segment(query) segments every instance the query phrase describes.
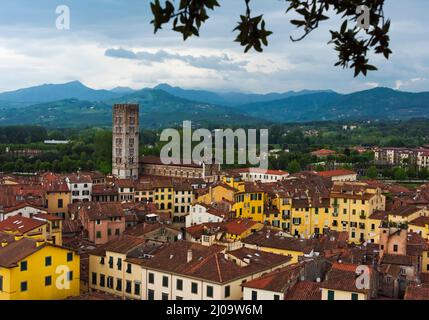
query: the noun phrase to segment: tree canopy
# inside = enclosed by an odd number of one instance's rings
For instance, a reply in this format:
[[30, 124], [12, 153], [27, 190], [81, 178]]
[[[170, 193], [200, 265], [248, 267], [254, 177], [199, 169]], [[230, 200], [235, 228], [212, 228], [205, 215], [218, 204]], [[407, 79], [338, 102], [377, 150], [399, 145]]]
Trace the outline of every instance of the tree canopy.
[[[291, 24], [302, 30], [302, 35], [297, 38], [290, 37], [292, 41], [300, 41], [313, 31], [318, 28], [320, 23], [329, 19], [330, 12], [341, 17], [341, 25], [338, 30], [330, 30], [331, 36], [330, 44], [333, 44], [339, 60], [334, 65], [354, 69], [355, 77], [362, 73], [365, 77], [368, 71], [378, 70], [374, 65], [369, 64], [368, 53], [382, 54], [387, 60], [392, 52], [389, 47], [390, 43], [389, 31], [390, 27], [390, 20], [384, 18], [384, 0], [286, 0], [286, 13], [295, 12], [299, 18], [289, 20]], [[161, 4], [160, 0], [155, 0], [151, 2], [152, 13], [154, 18], [151, 22], [154, 26], [155, 33], [165, 25], [171, 23], [173, 30], [182, 34], [185, 41], [192, 36], [199, 36], [202, 25], [210, 18], [207, 12], [215, 10], [221, 6], [217, 0], [184, 0], [172, 1], [168, 0]], [[240, 15], [240, 20], [234, 30], [238, 33], [235, 41], [245, 48], [244, 52], [248, 52], [252, 48], [258, 52], [263, 52], [263, 46], [268, 46], [268, 37], [273, 33], [266, 29], [266, 23], [262, 15], [252, 15], [251, 0], [243, 0], [245, 12]]]

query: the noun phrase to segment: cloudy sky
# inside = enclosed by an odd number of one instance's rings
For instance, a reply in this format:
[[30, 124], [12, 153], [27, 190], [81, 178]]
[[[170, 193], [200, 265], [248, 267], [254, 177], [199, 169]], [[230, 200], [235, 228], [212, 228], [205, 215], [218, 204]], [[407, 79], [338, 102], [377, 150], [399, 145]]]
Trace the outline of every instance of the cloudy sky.
[[[232, 32], [240, 15], [244, 11], [243, 0], [219, 0], [222, 6], [216, 10], [201, 31], [201, 38], [193, 38], [184, 43], [180, 35], [166, 29], [154, 35], [150, 19], [149, 0], [0, 0], [0, 92], [46, 83], [61, 83], [78, 79], [90, 87], [109, 89], [118, 86], [127, 86], [137, 89], [164, 83], [187, 88], [200, 88], [227, 91], [238, 90], [246, 92], [280, 92], [305, 89], [331, 89], [341, 92], [348, 92], [383, 86], [409, 91], [429, 91], [429, 45], [427, 33], [429, 26], [427, 15], [429, 4], [428, 0], [387, 0], [385, 14], [393, 20], [391, 31], [393, 55], [389, 61], [376, 57], [372, 60], [380, 69], [367, 77], [354, 78], [352, 71], [333, 67], [336, 57], [334, 50], [326, 44], [329, 40], [329, 29], [338, 28], [338, 20], [329, 21], [300, 43], [291, 43], [289, 35], [299, 35], [289, 22], [291, 15], [285, 15], [285, 0], [253, 0], [254, 13], [264, 13], [268, 26], [274, 33], [270, 38], [270, 45], [262, 54], [252, 52], [244, 55], [241, 47], [232, 41], [236, 35]], [[56, 6], [65, 4], [71, 9], [71, 30], [56, 30]]]

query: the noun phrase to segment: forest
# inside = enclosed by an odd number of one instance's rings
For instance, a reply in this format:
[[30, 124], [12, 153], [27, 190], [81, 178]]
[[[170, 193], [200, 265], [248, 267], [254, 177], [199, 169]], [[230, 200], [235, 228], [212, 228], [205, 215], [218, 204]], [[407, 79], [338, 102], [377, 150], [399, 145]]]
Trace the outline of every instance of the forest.
[[[322, 170], [343, 167], [357, 170], [370, 177], [403, 178], [428, 178], [427, 171], [418, 172], [416, 168], [409, 167], [401, 168], [387, 168], [378, 171], [373, 165], [374, 154], [370, 151], [359, 153], [353, 148], [360, 147], [419, 147], [429, 143], [429, 119], [414, 119], [405, 121], [367, 122], [317, 122], [313, 123], [262, 125], [258, 128], [269, 128], [269, 149], [278, 151], [276, 156], [270, 157], [270, 168], [286, 170], [292, 173], [308, 169]], [[51, 129], [38, 126], [0, 126], [0, 172], [32, 172], [39, 171], [72, 172], [78, 170], [97, 170], [106, 173], [111, 172], [111, 129], [100, 127], [80, 129], [66, 128]], [[158, 155], [163, 144], [159, 142], [160, 129], [149, 130], [140, 128], [140, 155]], [[322, 162], [309, 152], [323, 148], [335, 150], [339, 154]], [[43, 141], [47, 139], [72, 140], [68, 145], [45, 145]], [[16, 150], [36, 150], [40, 151], [37, 155], [27, 156], [17, 155]], [[212, 130], [219, 127], [208, 124], [208, 129]], [[229, 126], [234, 130], [239, 126]]]

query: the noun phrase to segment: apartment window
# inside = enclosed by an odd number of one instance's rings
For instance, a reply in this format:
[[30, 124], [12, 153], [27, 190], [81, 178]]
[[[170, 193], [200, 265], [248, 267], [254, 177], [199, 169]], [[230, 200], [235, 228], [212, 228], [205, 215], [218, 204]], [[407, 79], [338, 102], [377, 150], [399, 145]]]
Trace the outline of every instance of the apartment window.
[[111, 228], [108, 228], [108, 236], [111, 236], [112, 232], [111, 233]]
[[115, 229], [115, 235], [118, 236], [120, 235], [120, 229]]
[[92, 275], [92, 284], [95, 285], [97, 284], [97, 273], [93, 272]]
[[394, 245], [393, 247], [393, 251], [396, 252], [398, 252], [398, 245]]
[[111, 289], [113, 289], [113, 277], [108, 276], [110, 277], [107, 278], [107, 287]]
[[20, 291], [22, 292], [26, 292], [28, 290], [28, 286], [27, 281], [23, 281], [25, 282], [21, 282], [20, 287]]
[[20, 271], [27, 271], [28, 265], [27, 266], [27, 261], [22, 261], [20, 264]]
[[0, 291], [3, 291], [3, 276], [0, 276]]
[[274, 300], [280, 300], [280, 296], [276, 294], [274, 296]]
[[131, 294], [132, 290], [132, 282], [128, 280], [126, 282], [126, 290], [125, 288], [126, 293], [127, 293]]
[[122, 279], [120, 279], [118, 278], [116, 282], [116, 290], [118, 291], [122, 291]]
[[97, 231], [96, 234], [96, 238], [99, 239], [101, 238], [101, 231]]
[[358, 294], [354, 293], [352, 293], [351, 296], [351, 300], [358, 300]]
[[72, 281], [73, 279], [73, 271], [69, 271], [67, 274], [67, 279], [68, 281]]
[[328, 290], [328, 300], [334, 300], [335, 294], [336, 293], [332, 290]]
[[154, 290], [149, 289], [148, 292], [148, 300], [154, 300]]
[[132, 273], [132, 265], [129, 263], [128, 262], [126, 272], [130, 274]]
[[168, 278], [167, 276], [163, 276], [162, 281], [162, 285], [163, 287], [167, 287], [168, 289]]
[[50, 276], [46, 276], [45, 279], [45, 286], [51, 286], [52, 282], [52, 277]]
[[101, 220], [96, 220], [96, 224], [99, 225], [101, 224]]
[[68, 252], [67, 255], [67, 260], [68, 262], [73, 261], [73, 252]]
[[63, 199], [58, 199], [58, 208], [63, 208]]
[[225, 298], [231, 297], [230, 296], [230, 286], [229, 285], [225, 287], [225, 293], [224, 291]]
[[45, 266], [51, 266], [52, 264], [52, 257], [50, 256], [46, 257], [45, 258]]
[[176, 295], [176, 300], [183, 300], [183, 297], [177, 296]]
[[162, 300], [169, 300], [169, 295], [166, 293], [162, 293]]
[[182, 291], [183, 289], [183, 280], [179, 279], [177, 279], [176, 284], [176, 289]]
[[153, 273], [149, 273], [148, 277], [148, 281], [150, 284], [154, 284], [154, 274]]
[[113, 260], [113, 257], [109, 257], [109, 268], [111, 268], [112, 270], [114, 262]]
[[206, 293], [207, 297], [212, 298], [213, 298], [213, 287], [211, 286], [207, 286], [206, 290], [207, 288]]
[[257, 300], [257, 291], [252, 290], [251, 296], [251, 300]]
[[134, 285], [134, 294], [136, 295], [140, 295], [141, 287], [140, 283], [136, 282]]
[[104, 274], [100, 274], [100, 287], [105, 287], [105, 276]]
[[106, 264], [105, 263], [104, 257], [101, 257], [100, 260], [100, 264], [102, 265]]
[[120, 258], [118, 258], [117, 264], [117, 268], [118, 270], [122, 270], [122, 259]]
[[191, 293], [194, 294], [198, 294], [198, 284], [194, 282], [192, 282], [191, 285]]

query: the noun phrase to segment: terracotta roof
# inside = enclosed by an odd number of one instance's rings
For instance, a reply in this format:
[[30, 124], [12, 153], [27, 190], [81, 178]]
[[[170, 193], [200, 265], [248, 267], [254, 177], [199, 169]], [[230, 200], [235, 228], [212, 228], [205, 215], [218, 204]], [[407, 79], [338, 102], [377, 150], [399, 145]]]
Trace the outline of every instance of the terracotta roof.
[[331, 150], [327, 149], [323, 149], [319, 150], [311, 152], [312, 155], [319, 156], [326, 156], [336, 154], [336, 151]]
[[429, 217], [423, 216], [422, 216], [415, 219], [410, 222], [409, 221], [409, 225], [413, 225], [417, 226], [424, 227], [427, 225], [429, 225]]
[[336, 169], [338, 170], [326, 171], [318, 172], [319, 175], [323, 177], [330, 178], [338, 176], [351, 175], [358, 174], [355, 172], [350, 170], [342, 169]]
[[86, 202], [80, 204], [79, 214], [87, 215], [89, 219], [93, 221], [96, 220], [106, 220], [112, 217], [124, 217], [125, 215], [124, 210], [120, 203], [108, 203], [90, 202]]
[[[338, 290], [359, 293], [366, 293], [369, 291], [366, 289], [358, 289], [356, 285], [356, 280], [358, 276], [356, 273], [356, 268], [360, 265], [354, 264], [346, 264], [342, 265], [338, 263], [335, 263], [332, 268], [327, 275], [327, 280], [321, 283], [321, 288], [324, 288], [334, 290]], [[372, 267], [368, 267], [371, 271], [372, 271]]]
[[71, 174], [73, 175], [68, 175], [67, 178], [68, 178], [70, 183], [73, 184], [89, 183], [93, 183], [92, 182], [91, 176], [83, 174]]
[[134, 188], [136, 183], [134, 180], [130, 179], [117, 179], [116, 182], [117, 187], [120, 188]]
[[102, 185], [94, 185], [92, 188], [92, 194], [93, 196], [102, 195], [116, 195], [118, 194], [118, 190], [116, 186], [112, 185], [106, 185], [100, 184]]
[[[161, 161], [160, 157], [154, 156], [142, 156], [144, 157], [140, 157], [139, 162], [142, 165], [146, 164], [159, 165], [166, 165]], [[182, 160], [180, 159], [178, 160], [179, 164], [168, 164], [168, 166], [178, 166], [185, 167], [202, 168], [202, 165], [191, 163], [193, 164], [183, 164]]]
[[145, 239], [128, 235], [123, 235], [119, 238], [111, 241], [105, 245], [101, 246], [90, 253], [94, 255], [104, 256], [107, 251], [118, 253], [125, 254], [133, 250], [137, 247], [143, 245], [146, 241]]
[[284, 293], [289, 286], [291, 281], [292, 282], [300, 278], [302, 273], [303, 275], [304, 265], [298, 263], [273, 271], [253, 280], [247, 282], [242, 285], [244, 287], [263, 290], [276, 292], [280, 293]]
[[47, 242], [37, 247], [37, 241], [32, 239], [27, 238], [23, 238], [23, 239], [16, 241], [10, 243], [4, 247], [0, 247], [0, 266], [2, 267], [9, 268], [17, 266], [17, 263], [22, 260], [39, 250], [48, 245]]
[[125, 235], [136, 236], [134, 237], [139, 237], [143, 236], [148, 233], [156, 230], [161, 228], [162, 224], [158, 222], [154, 222], [156, 223], [143, 223], [137, 224], [137, 225], [126, 229], [124, 233]]
[[396, 265], [411, 266], [414, 264], [414, 260], [413, 257], [405, 255], [398, 255], [388, 254], [384, 254], [381, 259], [381, 264], [391, 264]]
[[247, 219], [234, 219], [224, 224], [225, 228], [228, 233], [236, 235], [240, 235], [245, 232], [252, 228], [257, 226], [258, 224], [257, 222]]
[[395, 209], [389, 212], [389, 215], [399, 216], [403, 217], [407, 217], [417, 212], [422, 210], [423, 209], [416, 207], [418, 206], [407, 206], [396, 209]]
[[0, 223], [0, 231], [20, 232], [18, 233], [23, 234], [24, 234], [33, 230], [41, 227], [47, 223], [46, 221], [42, 221], [30, 218], [28, 218], [20, 216], [13, 216], [1, 222]]
[[407, 286], [405, 293], [404, 300], [421, 300], [419, 301], [425, 300], [429, 300], [429, 285], [424, 285], [426, 284], [420, 285], [412, 284]]
[[377, 220], [381, 220], [384, 221], [388, 219], [388, 212], [379, 210], [378, 211], [374, 211], [369, 217], [369, 219]]
[[[168, 245], [159, 251], [146, 265], [150, 269], [161, 270], [186, 276], [218, 283], [230, 282], [256, 273], [266, 271], [289, 262], [291, 258], [288, 256], [284, 256], [242, 248], [234, 251], [224, 252], [226, 247], [215, 245], [208, 247], [193, 243], [183, 241], [179, 241]], [[244, 256], [251, 261], [245, 266], [240, 266], [234, 260]], [[192, 258], [188, 263], [188, 252], [192, 254]]]
[[33, 218], [39, 218], [43, 220], [52, 221], [60, 221], [64, 220], [63, 218], [58, 216], [47, 214], [37, 214], [33, 216], [35, 217]]
[[186, 233], [191, 235], [194, 239], [200, 239], [203, 234], [211, 234], [209, 235], [221, 233], [226, 232], [225, 223], [221, 222], [222, 223], [206, 223], [198, 225], [193, 226], [186, 228]]
[[307, 300], [313, 301], [317, 300], [321, 300], [321, 292], [320, 283], [318, 283], [307, 281], [300, 281], [295, 284], [292, 288], [288, 290], [285, 296], [285, 300], [298, 300], [302, 301]]

